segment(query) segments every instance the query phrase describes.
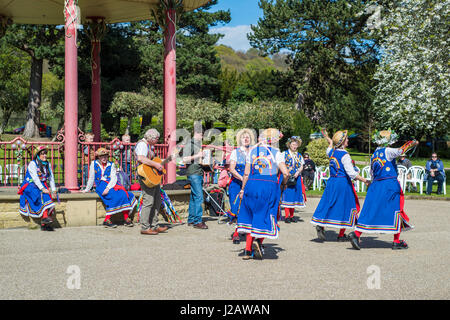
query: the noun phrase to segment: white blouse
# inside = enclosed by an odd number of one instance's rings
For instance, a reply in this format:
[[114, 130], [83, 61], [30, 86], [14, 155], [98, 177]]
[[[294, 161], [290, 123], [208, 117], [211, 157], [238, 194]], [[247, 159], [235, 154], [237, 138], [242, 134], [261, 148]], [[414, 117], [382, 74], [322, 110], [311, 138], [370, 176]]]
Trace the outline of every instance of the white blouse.
[[[101, 180], [106, 181], [107, 181], [105, 177], [104, 178], [104, 173], [110, 164], [111, 166], [110, 180], [106, 188], [111, 189], [116, 185], [117, 181], [117, 171], [116, 167], [114, 163], [108, 163], [103, 169], [103, 167], [97, 160], [97, 162], [99, 166], [102, 171], [102, 176]], [[96, 160], [92, 161], [90, 165], [89, 176], [87, 184], [85, 190], [87, 193], [92, 188], [95, 180], [95, 164]]]
[[[35, 161], [31, 161], [28, 166], [28, 171], [33, 181], [38, 188], [42, 191], [44, 188], [44, 186], [40, 180], [37, 172], [38, 168], [36, 163]], [[48, 178], [47, 178], [50, 184], [50, 188], [52, 192], [56, 192], [56, 188], [53, 173], [49, 166], [49, 174]]]

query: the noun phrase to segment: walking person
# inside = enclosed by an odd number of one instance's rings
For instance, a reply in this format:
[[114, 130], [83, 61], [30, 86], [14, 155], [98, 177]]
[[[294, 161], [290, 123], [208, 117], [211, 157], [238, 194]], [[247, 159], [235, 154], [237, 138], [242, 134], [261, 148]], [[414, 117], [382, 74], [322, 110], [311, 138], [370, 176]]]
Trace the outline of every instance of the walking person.
[[28, 165], [24, 180], [18, 192], [20, 198], [19, 213], [24, 216], [40, 219], [41, 226], [41, 230], [46, 231], [54, 231], [51, 225], [53, 221], [51, 217], [55, 209], [56, 188], [54, 178], [50, 163], [47, 158], [48, 150], [47, 146], [39, 146], [36, 151], [32, 161]]
[[359, 201], [352, 180], [355, 179], [363, 182], [368, 186], [370, 182], [358, 174], [355, 170], [353, 166], [351, 157], [345, 149], [348, 145], [348, 139], [347, 130], [337, 131], [331, 140], [324, 129], [322, 133], [329, 144], [326, 152], [330, 160], [329, 168], [330, 172], [330, 176], [321, 199], [312, 217], [311, 223], [315, 225], [318, 238], [323, 241], [326, 240], [324, 227], [339, 228], [339, 233], [337, 239], [338, 242], [347, 241], [348, 237], [345, 234], [346, 229], [354, 228], [360, 208]]
[[[138, 174], [138, 178], [142, 194], [142, 208], [139, 220], [141, 227], [140, 233], [144, 235], [156, 235], [167, 231], [168, 227], [159, 225], [158, 215], [162, 201], [161, 202], [160, 186], [159, 184], [149, 188], [144, 182], [142, 178]], [[162, 173], [164, 169], [163, 165], [152, 160], [156, 155], [154, 146], [158, 143], [160, 136], [159, 132], [153, 128], [146, 131], [143, 138], [136, 144], [135, 153], [136, 154], [138, 163], [152, 167]]]
[[285, 223], [297, 222], [294, 217], [294, 212], [296, 208], [304, 208], [306, 205], [306, 200], [305, 187], [302, 180], [302, 174], [304, 163], [301, 153], [297, 151], [303, 141], [298, 136], [294, 136], [288, 139], [287, 144], [288, 150], [283, 152], [285, 163], [289, 171], [289, 177], [286, 188], [283, 193], [281, 206], [285, 211]]
[[374, 152], [371, 158], [371, 170], [372, 182], [366, 196], [365, 201], [356, 225], [355, 231], [349, 234], [352, 246], [355, 250], [360, 250], [360, 237], [363, 232], [370, 233], [380, 233], [393, 234], [394, 238], [392, 246], [393, 250], [408, 248], [407, 242], [400, 240], [400, 232], [409, 230], [414, 227], [409, 223], [409, 218], [404, 211], [404, 194], [397, 178], [398, 176], [396, 164], [396, 158], [414, 146], [418, 145], [418, 141], [409, 141], [399, 148], [388, 147], [397, 141], [397, 136], [393, 131], [385, 130], [376, 133], [374, 136], [374, 142], [380, 146]]
[[[281, 138], [281, 133], [276, 129], [271, 128], [263, 131], [260, 136], [258, 144], [251, 149], [247, 157], [241, 189], [239, 195], [242, 200], [237, 222], [237, 232], [247, 234], [246, 244], [243, 259], [248, 260], [254, 258], [259, 259], [263, 259], [263, 249], [262, 245], [263, 239], [277, 239], [279, 235], [279, 228], [278, 221], [280, 206], [280, 199], [281, 193], [279, 179], [282, 177], [281, 188], [285, 188], [289, 174], [285, 164], [283, 155], [278, 149], [273, 146]], [[282, 176], [278, 175], [281, 170]]]
[[124, 224], [129, 227], [133, 226], [130, 215], [137, 204], [137, 201], [134, 194], [127, 192], [124, 187], [117, 182], [117, 169], [115, 164], [109, 160], [109, 153], [107, 149], [103, 148], [99, 148], [96, 152], [97, 159], [90, 164], [89, 175], [86, 187], [83, 191], [85, 193], [89, 192], [95, 183], [95, 190], [105, 206], [106, 214], [103, 224], [103, 226], [111, 228], [117, 227], [117, 225], [111, 221], [112, 215], [123, 212]]
[[[237, 218], [242, 199], [239, 198], [239, 193], [242, 187], [243, 176], [245, 170], [246, 160], [252, 145], [255, 145], [255, 139], [253, 133], [250, 129], [242, 129], [237, 133], [236, 138], [238, 147], [231, 152], [229, 172], [231, 173], [232, 177], [228, 189], [230, 204], [230, 210], [233, 216]], [[236, 229], [232, 236], [232, 240], [234, 244], [240, 244], [240, 236]]]

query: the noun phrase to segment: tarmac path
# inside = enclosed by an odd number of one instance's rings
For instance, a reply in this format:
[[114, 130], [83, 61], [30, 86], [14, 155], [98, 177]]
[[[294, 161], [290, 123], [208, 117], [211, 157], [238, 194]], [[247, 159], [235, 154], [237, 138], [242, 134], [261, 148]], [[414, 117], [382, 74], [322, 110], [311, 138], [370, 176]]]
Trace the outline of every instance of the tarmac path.
[[450, 299], [449, 267], [450, 263], [450, 201], [432, 201], [406, 200], [405, 209], [416, 229], [402, 234], [401, 239], [408, 240], [409, 250], [391, 251], [392, 235], [363, 234], [360, 251], [352, 250], [350, 243], [337, 243], [335, 229], [327, 229], [326, 234], [329, 241], [322, 243], [316, 239], [316, 233], [310, 219], [320, 198], [309, 198], [305, 209], [295, 213], [303, 220], [289, 225], [280, 220], [280, 239], [265, 241], [266, 252], [264, 261], [240, 259], [246, 241], [236, 246], [228, 239], [234, 227], [212, 220], [208, 221], [209, 230], [197, 230], [184, 224], [172, 227], [168, 233], [155, 236], [139, 235], [139, 226], [108, 229], [101, 227], [62, 228], [51, 232], [23, 229], [0, 230], [0, 299], [156, 299], [171, 300], [248, 299], [252, 300], [287, 299]]

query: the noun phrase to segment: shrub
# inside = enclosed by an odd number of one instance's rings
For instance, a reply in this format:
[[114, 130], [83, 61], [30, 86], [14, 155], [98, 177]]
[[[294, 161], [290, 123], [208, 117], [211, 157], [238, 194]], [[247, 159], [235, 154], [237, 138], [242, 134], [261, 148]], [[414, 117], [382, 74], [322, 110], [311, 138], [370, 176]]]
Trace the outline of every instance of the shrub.
[[316, 166], [328, 166], [329, 164], [329, 159], [326, 153], [326, 150], [329, 145], [326, 139], [322, 138], [320, 139], [315, 139], [310, 142], [306, 147], [306, 151], [309, 155], [311, 160], [315, 162]]

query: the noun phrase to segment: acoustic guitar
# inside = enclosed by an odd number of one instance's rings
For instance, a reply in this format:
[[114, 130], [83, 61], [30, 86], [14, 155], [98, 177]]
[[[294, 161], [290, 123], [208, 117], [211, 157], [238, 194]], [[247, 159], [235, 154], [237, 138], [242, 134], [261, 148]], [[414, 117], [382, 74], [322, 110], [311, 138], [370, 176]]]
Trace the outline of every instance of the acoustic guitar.
[[[137, 169], [137, 174], [141, 177], [142, 181], [147, 187], [151, 188], [156, 186], [160, 184], [162, 180], [162, 176], [167, 173], [164, 168], [160, 171], [153, 167], [145, 164], [140, 164]], [[171, 161], [172, 159], [180, 150], [179, 148], [175, 148], [171, 155], [167, 158], [163, 160], [158, 157], [151, 158], [151, 160], [160, 164], [164, 166], [166, 163]]]

